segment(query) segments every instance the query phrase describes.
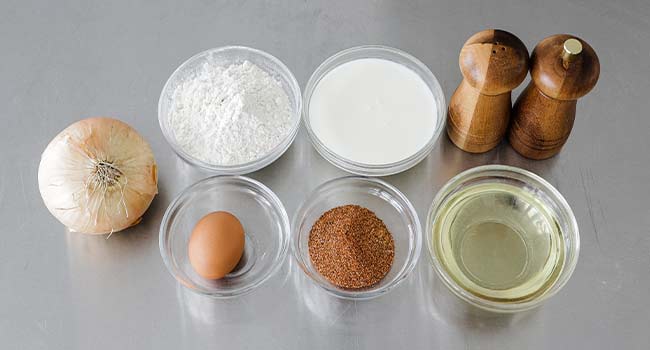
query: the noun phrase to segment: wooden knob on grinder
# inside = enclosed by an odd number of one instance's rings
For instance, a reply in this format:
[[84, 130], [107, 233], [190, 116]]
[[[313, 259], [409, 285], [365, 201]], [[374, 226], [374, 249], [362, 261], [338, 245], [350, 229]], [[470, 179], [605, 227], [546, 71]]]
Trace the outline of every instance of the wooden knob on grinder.
[[546, 159], [558, 153], [569, 137], [575, 118], [577, 100], [591, 91], [597, 82], [600, 70], [599, 59], [591, 46], [579, 38], [566, 34], [552, 35], [541, 41], [535, 48], [531, 57], [531, 82], [517, 100], [513, 109], [513, 118], [508, 135], [512, 147], [523, 156], [534, 159]]
[[452, 96], [450, 102], [448, 112], [447, 133], [454, 144], [465, 151], [475, 153], [485, 152], [495, 147], [501, 141], [507, 130], [511, 108], [511, 90], [517, 87], [527, 77], [529, 53], [522, 41], [514, 35], [503, 30], [491, 29], [479, 32], [470, 37], [464, 44], [459, 57], [459, 64], [463, 80]]

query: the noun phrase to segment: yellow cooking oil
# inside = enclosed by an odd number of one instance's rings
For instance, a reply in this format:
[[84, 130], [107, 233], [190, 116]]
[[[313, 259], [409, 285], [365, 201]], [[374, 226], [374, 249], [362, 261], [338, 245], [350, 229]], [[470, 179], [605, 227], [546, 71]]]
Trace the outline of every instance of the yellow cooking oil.
[[558, 223], [545, 201], [541, 199], [542, 194], [504, 183], [479, 183], [464, 188], [451, 195], [440, 210], [433, 228], [434, 247], [442, 265], [459, 286], [479, 297], [500, 302], [516, 302], [532, 299], [543, 294], [556, 281], [564, 265], [564, 243]]

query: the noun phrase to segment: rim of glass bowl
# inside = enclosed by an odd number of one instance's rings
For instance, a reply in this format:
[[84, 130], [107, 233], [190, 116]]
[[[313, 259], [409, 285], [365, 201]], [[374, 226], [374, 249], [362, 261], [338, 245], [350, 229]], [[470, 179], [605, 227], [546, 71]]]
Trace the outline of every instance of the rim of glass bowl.
[[[381, 45], [365, 45], [345, 49], [331, 56], [318, 66], [311, 76], [306, 86], [303, 97], [303, 108], [302, 119], [311, 141], [318, 153], [332, 164], [341, 169], [354, 174], [366, 176], [387, 176], [405, 171], [415, 166], [431, 152], [444, 127], [446, 119], [446, 103], [443, 91], [436, 77], [425, 64], [410, 54], [398, 49]], [[335, 68], [345, 63], [361, 58], [379, 58], [389, 60], [403, 65], [417, 74], [431, 90], [437, 105], [437, 123], [431, 138], [423, 147], [414, 154], [400, 161], [384, 164], [367, 164], [354, 161], [341, 156], [329, 149], [317, 136], [311, 127], [309, 112], [309, 105], [311, 97], [316, 87], [322, 78]], [[414, 69], [404, 64], [404, 60], [416, 68]]]
[[[278, 271], [285, 259], [288, 249], [290, 232], [290, 222], [286, 211], [282, 203], [275, 193], [260, 182], [244, 176], [222, 175], [216, 175], [201, 180], [191, 185], [185, 189], [171, 202], [166, 210], [162, 220], [159, 232], [159, 249], [164, 263], [167, 269], [174, 278], [188, 289], [196, 293], [216, 298], [230, 298], [246, 294], [252, 291], [264, 283]], [[168, 243], [168, 239], [170, 236], [170, 228], [173, 222], [172, 215], [176, 213], [181, 208], [192, 201], [188, 202], [189, 197], [199, 188], [206, 185], [217, 186], [227, 181], [233, 181], [240, 184], [245, 183], [251, 186], [263, 194], [269, 201], [274, 210], [280, 214], [282, 231], [282, 237], [280, 249], [276, 257], [273, 262], [273, 265], [265, 275], [252, 283], [234, 290], [222, 292], [212, 292], [201, 289], [194, 288], [192, 283], [185, 280], [182, 275], [171, 260], [173, 258]]]
[[[445, 285], [458, 297], [473, 305], [486, 310], [496, 312], [509, 313], [529, 310], [538, 306], [558, 292], [568, 281], [576, 267], [580, 249], [580, 242], [578, 226], [574, 215], [569, 205], [559, 191], [541, 177], [529, 171], [517, 167], [502, 165], [485, 165], [472, 168], [461, 173], [452, 178], [439, 190], [434, 199], [427, 216], [426, 241], [429, 253], [434, 269]], [[567, 230], [562, 232], [565, 243], [565, 252], [566, 256], [562, 272], [554, 284], [547, 289], [543, 294], [536, 298], [517, 303], [504, 303], [481, 298], [469, 292], [454, 281], [437, 257], [433, 235], [433, 224], [440, 208], [458, 189], [474, 180], [486, 177], [492, 177], [520, 181], [528, 187], [532, 187], [543, 191], [550, 200], [554, 213]]]
[[[158, 106], [158, 119], [163, 135], [167, 142], [177, 154], [191, 164], [214, 173], [224, 175], [244, 175], [261, 169], [271, 164], [286, 152], [296, 138], [300, 125], [302, 110], [302, 100], [300, 87], [294, 75], [284, 63], [269, 53], [256, 49], [244, 46], [223, 46], [202, 51], [192, 56], [175, 69], [166, 82], [160, 94]], [[163, 100], [172, 83], [186, 66], [209, 55], [218, 54], [227, 51], [242, 51], [262, 58], [269, 61], [280, 69], [272, 73], [283, 76], [290, 84], [291, 91], [285, 91], [291, 94], [296, 102], [296, 108], [292, 112], [292, 125], [289, 134], [277, 145], [265, 155], [255, 160], [241, 164], [229, 165], [217, 165], [208, 163], [194, 157], [186, 152], [176, 143], [166, 120], [168, 115], [163, 116], [162, 110]]]
[[[301, 269], [309, 278], [314, 283], [329, 294], [339, 298], [353, 300], [365, 300], [374, 298], [385, 294], [392, 290], [405, 280], [415, 267], [420, 255], [422, 243], [422, 228], [416, 210], [406, 196], [394, 186], [380, 179], [352, 175], [332, 179], [320, 185], [310, 193], [297, 210], [293, 218], [291, 235], [293, 255]], [[413, 228], [409, 235], [410, 246], [405, 263], [392, 281], [381, 288], [359, 291], [342, 289], [331, 284], [326, 284], [315, 278], [312, 274], [319, 274], [315, 269], [312, 273], [308, 267], [310, 256], [301, 254], [300, 243], [300, 232], [298, 228], [304, 224], [304, 218], [314, 201], [318, 200], [321, 193], [330, 188], [337, 188], [343, 183], [354, 183], [359, 181], [369, 183], [390, 193], [405, 209], [408, 216], [407, 219]]]

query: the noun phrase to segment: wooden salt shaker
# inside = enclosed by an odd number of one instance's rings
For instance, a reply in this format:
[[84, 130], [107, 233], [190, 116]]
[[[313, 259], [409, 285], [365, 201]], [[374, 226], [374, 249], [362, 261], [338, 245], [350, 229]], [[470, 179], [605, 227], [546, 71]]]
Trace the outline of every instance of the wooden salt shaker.
[[464, 79], [451, 97], [448, 111], [447, 134], [454, 144], [462, 150], [473, 153], [485, 152], [497, 146], [507, 131], [511, 109], [511, 90], [517, 87], [527, 77], [529, 53], [522, 41], [514, 35], [506, 31], [491, 29], [474, 34], [466, 41], [459, 56], [459, 65]]
[[508, 135], [509, 141], [514, 149], [523, 156], [534, 159], [546, 159], [558, 153], [567, 140], [574, 124], [577, 99], [587, 94], [595, 85], [599, 77], [600, 67], [598, 58], [592, 47], [581, 39], [565, 34], [561, 34], [548, 37], [540, 42], [535, 48], [531, 57], [531, 82], [517, 100], [513, 110], [513, 118]]

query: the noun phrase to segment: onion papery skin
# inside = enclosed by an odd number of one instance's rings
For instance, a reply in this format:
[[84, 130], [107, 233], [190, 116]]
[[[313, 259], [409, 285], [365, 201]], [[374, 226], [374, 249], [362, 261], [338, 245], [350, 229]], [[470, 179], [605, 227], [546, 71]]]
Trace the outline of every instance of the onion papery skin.
[[42, 155], [38, 173], [39, 190], [46, 206], [52, 215], [72, 231], [93, 234], [102, 234], [118, 232], [138, 223], [157, 193], [157, 167], [153, 153], [149, 145], [135, 129], [120, 120], [104, 117], [95, 117], [78, 121], [66, 128], [49, 143]]

